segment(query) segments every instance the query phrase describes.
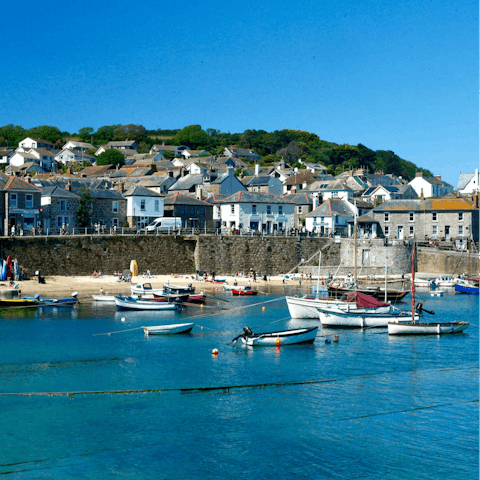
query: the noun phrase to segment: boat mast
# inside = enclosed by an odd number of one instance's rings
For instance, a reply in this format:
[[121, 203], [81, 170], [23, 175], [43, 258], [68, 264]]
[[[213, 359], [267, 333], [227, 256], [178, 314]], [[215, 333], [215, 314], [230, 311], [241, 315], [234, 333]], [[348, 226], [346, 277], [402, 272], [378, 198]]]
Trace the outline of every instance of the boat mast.
[[319, 299], [319, 290], [320, 272], [321, 259], [322, 253], [320, 249], [319, 254], [318, 267], [317, 278], [317, 282], [316, 299]]
[[386, 304], [387, 300], [387, 257], [386, 252], [387, 254], [386, 247], [384, 247], [385, 249], [385, 282], [384, 297], [384, 301]]
[[411, 285], [412, 305], [412, 323], [415, 323], [415, 242], [413, 243], [412, 252], [412, 276]]
[[355, 288], [357, 288], [358, 290], [357, 279], [357, 223], [356, 202], [356, 198], [354, 201], [355, 212], [354, 210], [354, 276]]

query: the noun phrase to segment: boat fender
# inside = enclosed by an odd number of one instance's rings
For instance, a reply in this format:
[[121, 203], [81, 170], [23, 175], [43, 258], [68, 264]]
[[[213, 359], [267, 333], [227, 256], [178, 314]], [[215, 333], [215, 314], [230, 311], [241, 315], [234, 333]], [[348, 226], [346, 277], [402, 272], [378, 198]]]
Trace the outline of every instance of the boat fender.
[[327, 338], [326, 337], [325, 342], [326, 344], [330, 344], [331, 342], [331, 340]]
[[335, 334], [333, 340], [334, 343], [339, 342], [339, 335], [337, 334]]

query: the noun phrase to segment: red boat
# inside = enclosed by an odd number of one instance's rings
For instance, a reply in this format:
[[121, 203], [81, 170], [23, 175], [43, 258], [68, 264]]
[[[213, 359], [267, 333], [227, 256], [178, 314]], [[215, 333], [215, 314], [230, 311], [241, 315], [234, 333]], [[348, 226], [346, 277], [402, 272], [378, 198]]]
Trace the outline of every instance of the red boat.
[[235, 296], [242, 296], [253, 295], [257, 295], [257, 291], [249, 290], [236, 290], [232, 289], [232, 294]]

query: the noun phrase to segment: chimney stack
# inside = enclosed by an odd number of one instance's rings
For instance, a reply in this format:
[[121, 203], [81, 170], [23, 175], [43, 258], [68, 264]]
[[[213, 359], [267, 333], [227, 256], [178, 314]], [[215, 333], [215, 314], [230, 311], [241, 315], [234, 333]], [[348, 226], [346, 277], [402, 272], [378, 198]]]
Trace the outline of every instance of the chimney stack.
[[65, 187], [66, 191], [71, 191], [72, 187], [71, 186], [71, 181], [69, 178]]
[[434, 178], [441, 180], [441, 174], [436, 174], [435, 173]]
[[255, 164], [255, 176], [258, 176], [260, 174], [261, 166], [259, 164]]
[[423, 172], [416, 172], [415, 175], [415, 177], [423, 177]]

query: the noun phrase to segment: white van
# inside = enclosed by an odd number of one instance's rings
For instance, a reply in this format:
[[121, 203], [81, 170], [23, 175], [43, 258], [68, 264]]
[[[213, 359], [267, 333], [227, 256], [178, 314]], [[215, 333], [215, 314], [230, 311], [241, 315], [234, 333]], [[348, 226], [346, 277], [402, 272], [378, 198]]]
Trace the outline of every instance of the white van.
[[158, 217], [150, 224], [144, 229], [146, 233], [154, 233], [161, 232], [166, 233], [170, 232], [177, 231], [182, 227], [182, 223], [181, 218], [177, 217]]

